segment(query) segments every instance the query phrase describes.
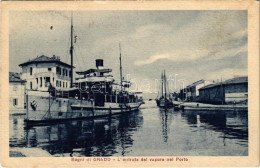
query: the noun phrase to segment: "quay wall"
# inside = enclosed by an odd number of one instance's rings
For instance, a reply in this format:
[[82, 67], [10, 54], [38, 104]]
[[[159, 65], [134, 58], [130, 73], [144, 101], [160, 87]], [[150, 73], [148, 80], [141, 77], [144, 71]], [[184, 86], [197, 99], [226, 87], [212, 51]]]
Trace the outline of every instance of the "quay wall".
[[246, 104], [248, 100], [248, 84], [246, 83], [235, 83], [233, 84], [217, 85], [212, 87], [201, 89], [200, 90], [199, 102], [206, 103], [216, 104], [220, 104], [224, 103], [226, 104], [239, 103], [244, 103]]

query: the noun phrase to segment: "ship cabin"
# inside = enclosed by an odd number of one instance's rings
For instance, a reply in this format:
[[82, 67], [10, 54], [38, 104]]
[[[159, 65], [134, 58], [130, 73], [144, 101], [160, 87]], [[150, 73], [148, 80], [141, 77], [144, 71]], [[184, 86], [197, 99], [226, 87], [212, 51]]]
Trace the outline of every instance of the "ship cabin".
[[[110, 103], [133, 103], [137, 101], [138, 99], [137, 95], [134, 93], [129, 93], [125, 88], [130, 86], [130, 82], [125, 82], [125, 84], [124, 85], [122, 81], [122, 85], [115, 82], [112, 75], [108, 74], [113, 71], [110, 69], [104, 69], [103, 66], [103, 60], [101, 59], [97, 59], [96, 62], [96, 69], [89, 69], [85, 71], [76, 72], [76, 74], [80, 76], [79, 78], [76, 78], [75, 86], [79, 89], [80, 93], [79, 97], [82, 99], [87, 99], [87, 100], [91, 99], [94, 100], [96, 106], [104, 106], [105, 102]], [[117, 89], [119, 88], [124, 88], [122, 89]]]
[[103, 60], [99, 59], [97, 59], [96, 62], [96, 69], [89, 69], [85, 71], [79, 71], [75, 73], [81, 77], [77, 78], [76, 79], [75, 86], [76, 86], [83, 92], [92, 93], [103, 93], [101, 94], [107, 93], [111, 93], [112, 91], [112, 84], [114, 81], [113, 76], [107, 73], [109, 73], [113, 71], [110, 69], [104, 69], [103, 66]]

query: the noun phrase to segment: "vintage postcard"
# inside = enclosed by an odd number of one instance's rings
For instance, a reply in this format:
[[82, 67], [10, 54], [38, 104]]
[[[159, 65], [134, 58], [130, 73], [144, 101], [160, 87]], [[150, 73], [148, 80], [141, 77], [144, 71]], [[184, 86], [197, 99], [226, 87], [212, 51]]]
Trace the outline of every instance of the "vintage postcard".
[[259, 160], [259, 1], [242, 1], [145, 1], [81, 2], [2, 2], [1, 9], [1, 161], [2, 167], [170, 167], [213, 166], [259, 166]]

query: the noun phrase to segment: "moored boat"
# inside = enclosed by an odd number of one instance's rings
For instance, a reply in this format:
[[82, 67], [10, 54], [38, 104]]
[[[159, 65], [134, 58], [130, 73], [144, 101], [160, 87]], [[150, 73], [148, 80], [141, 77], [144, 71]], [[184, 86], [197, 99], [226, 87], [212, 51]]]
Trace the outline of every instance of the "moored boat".
[[102, 71], [98, 65], [97, 69], [93, 69], [82, 72], [76, 72], [79, 74], [83, 74], [85, 77], [79, 79], [75, 82], [76, 87], [62, 90], [56, 90], [54, 87], [50, 86], [48, 92], [36, 91], [27, 91], [26, 99], [27, 105], [27, 115], [25, 120], [27, 123], [46, 122], [53, 122], [58, 120], [62, 120], [77, 119], [99, 117], [117, 114], [125, 112], [137, 111], [143, 102], [143, 99], [138, 97], [139, 92], [128, 92], [126, 86], [122, 86], [122, 90], [118, 88], [118, 85], [121, 89], [121, 85], [116, 83], [111, 75], [104, 75], [104, 73], [112, 72], [110, 70], [102, 69]]
[[129, 89], [131, 82], [123, 80], [121, 60], [121, 47], [120, 50], [120, 82], [116, 82], [112, 75], [109, 74], [113, 69], [103, 69], [103, 59], [96, 59], [96, 69], [90, 69], [83, 71], [76, 72], [80, 77], [73, 82], [73, 31], [73, 24], [71, 24], [71, 45], [70, 49], [71, 59], [71, 79], [70, 88], [58, 88], [54, 86], [49, 82], [48, 91], [36, 90], [27, 90], [26, 97], [26, 116], [25, 123], [30, 124], [52, 122], [66, 120], [99, 117], [107, 116], [127, 112], [136, 111], [144, 102], [141, 96], [139, 97], [140, 92], [130, 92]]
[[161, 85], [161, 93], [158, 93], [158, 95], [156, 99], [155, 98], [157, 106], [161, 108], [168, 108], [173, 107], [173, 103], [172, 98], [170, 93], [167, 93], [169, 92], [169, 88], [167, 92], [167, 89], [167, 81], [165, 73], [165, 69], [161, 76], [161, 82], [162, 80]]

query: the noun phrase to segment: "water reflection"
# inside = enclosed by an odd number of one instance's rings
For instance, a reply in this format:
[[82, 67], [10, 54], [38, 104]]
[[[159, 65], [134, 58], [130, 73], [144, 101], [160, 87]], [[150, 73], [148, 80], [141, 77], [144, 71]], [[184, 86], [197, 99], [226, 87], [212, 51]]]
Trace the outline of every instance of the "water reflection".
[[237, 139], [248, 140], [248, 119], [247, 112], [223, 112], [219, 111], [211, 112], [199, 111], [196, 111], [192, 112], [182, 112], [182, 117], [186, 119], [188, 124], [192, 127], [201, 127], [203, 123], [203, 128], [213, 130], [217, 132], [221, 132], [222, 134], [221, 138]]
[[160, 114], [162, 129], [161, 133], [162, 131], [163, 142], [167, 143], [168, 139], [168, 132], [170, 131], [170, 127], [169, 126], [171, 125], [173, 114], [173, 109], [165, 109], [161, 108], [159, 109], [160, 113], [158, 114]]
[[241, 112], [195, 111], [187, 112], [175, 111], [171, 109], [166, 110], [157, 108], [155, 103], [149, 101], [139, 111], [110, 117], [91, 120], [86, 120], [70, 121], [53, 125], [32, 127], [28, 128], [24, 127], [23, 116], [19, 117], [10, 116], [9, 124], [10, 134], [10, 147], [16, 147], [39, 148], [47, 151], [54, 156], [63, 156], [67, 157], [74, 156], [174, 156], [178, 155], [187, 156], [223, 156], [248, 155], [248, 119], [247, 112]]
[[[130, 113], [106, 118], [89, 120], [80, 120], [67, 122], [49, 126], [39, 126], [35, 127], [25, 128], [25, 141], [21, 140], [17, 142], [20, 144], [11, 143], [11, 146], [39, 147], [47, 151], [53, 155], [62, 154], [66, 154], [70, 156], [111, 156], [119, 152], [123, 156], [127, 153], [129, 147], [130, 149], [133, 144], [132, 134], [142, 125], [143, 121], [142, 116], [140, 112], [134, 112]], [[14, 127], [18, 125], [14, 123]], [[120, 147], [120, 149], [116, 148]]]

